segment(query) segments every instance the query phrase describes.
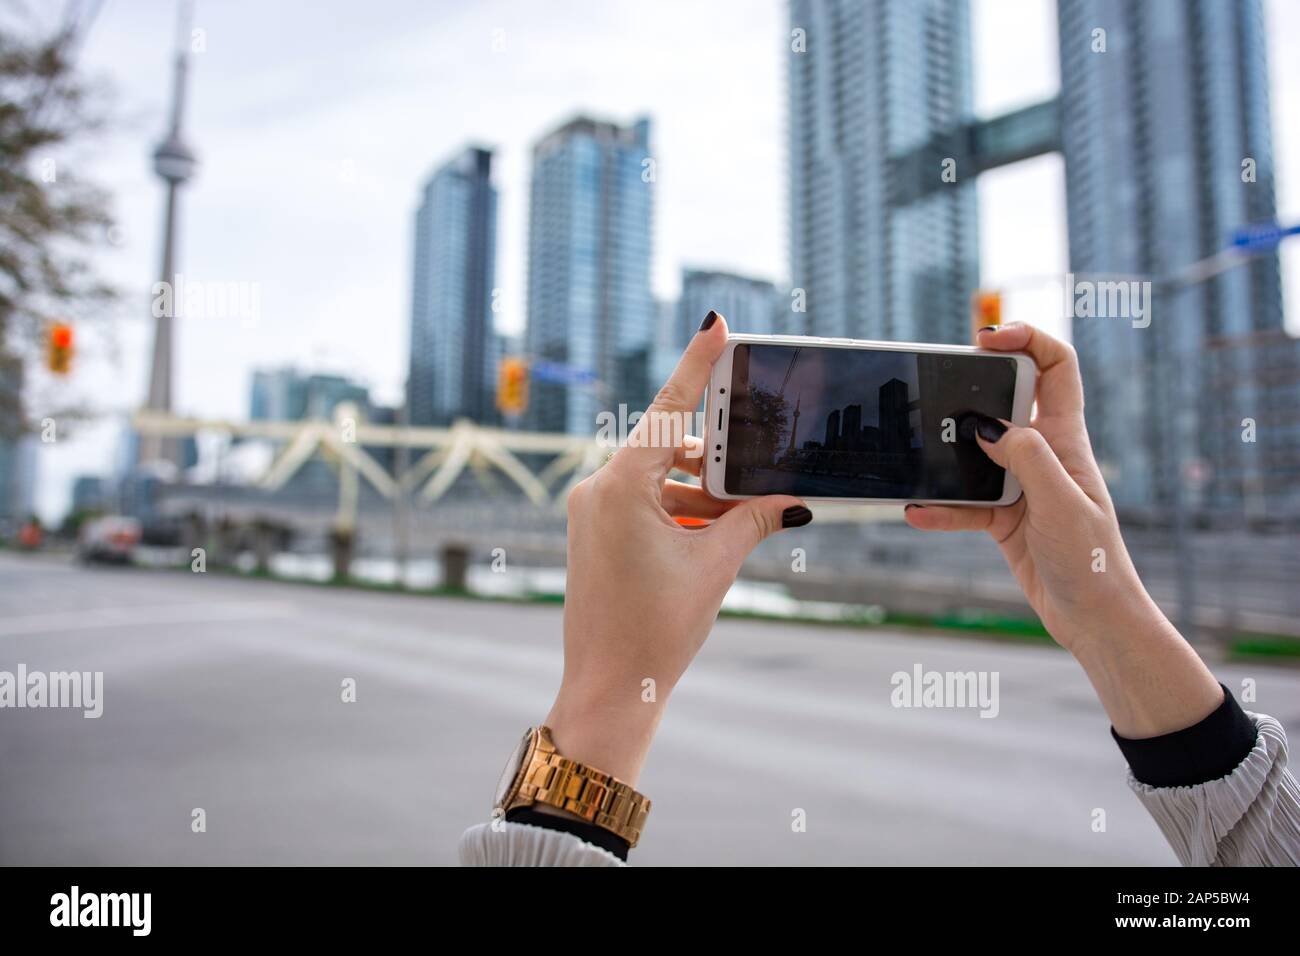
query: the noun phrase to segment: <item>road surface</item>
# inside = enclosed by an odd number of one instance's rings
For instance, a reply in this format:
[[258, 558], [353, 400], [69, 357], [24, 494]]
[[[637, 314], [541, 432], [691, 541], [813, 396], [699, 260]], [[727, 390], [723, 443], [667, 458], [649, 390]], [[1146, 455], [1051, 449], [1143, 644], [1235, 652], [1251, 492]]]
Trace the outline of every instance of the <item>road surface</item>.
[[[59, 559], [0, 553], [0, 671], [103, 671], [103, 715], [92, 720], [71, 709], [0, 709], [0, 862], [7, 864], [450, 864], [463, 828], [487, 818], [497, 774], [524, 727], [544, 716], [561, 670], [559, 606], [429, 598], [171, 571], [79, 567]], [[1173, 855], [1124, 782], [1125, 767], [1087, 683], [1066, 654], [1054, 649], [885, 630], [868, 631], [724, 620], [676, 693], [641, 784], [655, 804], [636, 864], [1173, 864]], [[891, 674], [926, 669], [998, 673], [998, 715], [990, 720], [971, 709], [894, 708]], [[1300, 671], [1231, 664], [1217, 669], [1229, 687], [1256, 679], [1259, 709], [1300, 727]], [[191, 831], [194, 809], [204, 810], [207, 832]], [[343, 702], [342, 684], [355, 680], [356, 702]]]

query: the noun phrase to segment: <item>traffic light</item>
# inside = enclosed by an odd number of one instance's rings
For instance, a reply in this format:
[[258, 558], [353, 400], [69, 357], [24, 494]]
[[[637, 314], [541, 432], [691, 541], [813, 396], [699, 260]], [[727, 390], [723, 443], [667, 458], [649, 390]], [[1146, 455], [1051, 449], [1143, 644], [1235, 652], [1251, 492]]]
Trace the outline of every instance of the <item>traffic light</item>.
[[993, 290], [977, 290], [972, 299], [972, 321], [973, 327], [972, 334], [985, 326], [1002, 324], [1002, 292]]
[[47, 336], [47, 362], [49, 370], [56, 374], [65, 375], [70, 372], [73, 353], [73, 330], [69, 324], [57, 322], [50, 325]]
[[523, 414], [528, 404], [528, 389], [529, 369], [527, 361], [521, 358], [505, 358], [500, 363], [498, 376], [497, 407], [506, 416], [517, 417]]

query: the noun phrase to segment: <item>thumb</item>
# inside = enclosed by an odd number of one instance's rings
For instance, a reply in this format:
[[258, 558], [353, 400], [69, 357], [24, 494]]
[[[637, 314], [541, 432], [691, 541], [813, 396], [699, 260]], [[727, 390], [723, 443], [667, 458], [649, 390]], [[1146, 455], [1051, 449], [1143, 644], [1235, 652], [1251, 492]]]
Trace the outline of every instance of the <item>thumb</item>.
[[728, 555], [735, 557], [737, 567], [761, 541], [779, 530], [807, 525], [814, 516], [801, 499], [785, 495], [770, 495], [746, 500], [732, 508], [713, 522], [706, 533], [717, 541]]
[[1050, 506], [1055, 503], [1065, 503], [1072, 495], [1081, 493], [1044, 436], [1036, 428], [1013, 426], [1007, 422], [985, 417], [977, 425], [977, 441], [989, 458], [1012, 474], [1019, 482], [1029, 502], [1041, 506]]

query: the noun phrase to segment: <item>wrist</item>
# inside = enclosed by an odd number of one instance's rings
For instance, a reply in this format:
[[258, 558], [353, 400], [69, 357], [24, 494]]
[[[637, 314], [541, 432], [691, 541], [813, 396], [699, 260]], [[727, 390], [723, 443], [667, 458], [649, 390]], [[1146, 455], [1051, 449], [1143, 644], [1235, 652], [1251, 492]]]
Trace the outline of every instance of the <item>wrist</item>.
[[1200, 721], [1223, 703], [1222, 688], [1199, 656], [1139, 584], [1140, 595], [1098, 616], [1098, 628], [1069, 649], [1089, 678], [1117, 734], [1132, 741], [1177, 732]]
[[1086, 594], [1080, 594], [1076, 604], [1059, 610], [1048, 628], [1054, 639], [1077, 658], [1084, 654], [1103, 652], [1112, 645], [1126, 646], [1137, 636], [1154, 634], [1171, 626], [1163, 612], [1146, 590], [1135, 570], [1117, 569], [1109, 574], [1096, 576], [1105, 579], [1088, 588]]
[[636, 786], [665, 705], [668, 689], [655, 688], [653, 694], [639, 685], [609, 686], [565, 680], [545, 721], [551, 731], [557, 749], [563, 756], [615, 777], [630, 786]]

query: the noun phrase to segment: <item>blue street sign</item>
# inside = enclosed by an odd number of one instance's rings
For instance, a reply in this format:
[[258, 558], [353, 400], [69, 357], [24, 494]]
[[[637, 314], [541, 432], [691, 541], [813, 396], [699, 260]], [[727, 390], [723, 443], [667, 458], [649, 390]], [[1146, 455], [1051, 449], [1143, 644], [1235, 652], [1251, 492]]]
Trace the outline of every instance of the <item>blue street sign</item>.
[[1290, 235], [1300, 234], [1300, 224], [1284, 227], [1275, 222], [1253, 224], [1241, 227], [1233, 231], [1230, 238], [1231, 245], [1243, 251], [1266, 251], [1278, 246], [1283, 238]]
[[569, 385], [590, 385], [597, 381], [595, 373], [590, 370], [579, 368], [562, 363], [543, 360], [536, 360], [530, 363], [530, 367], [533, 378], [538, 381], [554, 384]]

